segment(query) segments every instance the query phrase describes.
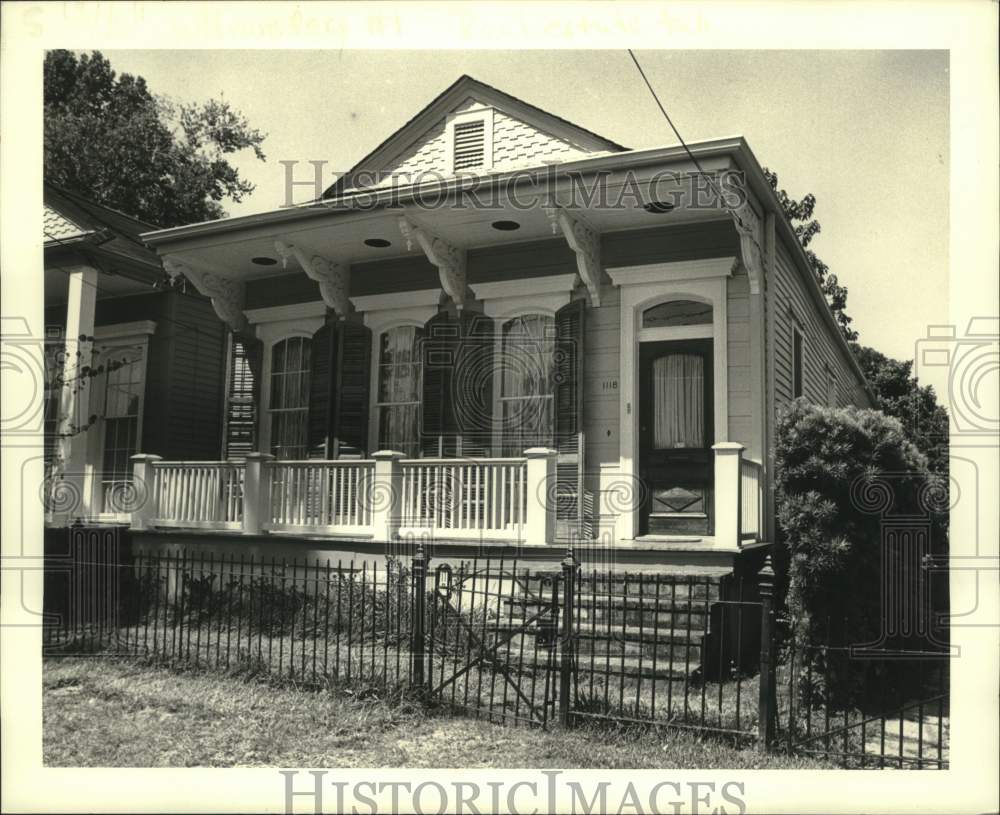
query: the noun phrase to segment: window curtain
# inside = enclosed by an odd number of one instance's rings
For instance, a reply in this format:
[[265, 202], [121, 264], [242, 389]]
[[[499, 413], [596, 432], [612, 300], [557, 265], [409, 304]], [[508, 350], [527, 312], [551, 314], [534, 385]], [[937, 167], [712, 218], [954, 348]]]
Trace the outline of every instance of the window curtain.
[[301, 337], [292, 337], [275, 344], [272, 349], [271, 390], [269, 410], [271, 421], [271, 452], [279, 459], [303, 459], [306, 455], [310, 361], [310, 339]]
[[422, 370], [418, 345], [423, 333], [421, 329], [410, 326], [402, 326], [385, 331], [381, 336], [379, 367], [379, 448], [398, 450], [411, 456], [415, 455], [418, 447], [422, 385]]
[[655, 449], [663, 449], [704, 446], [704, 359], [697, 354], [671, 354], [654, 360], [652, 372], [654, 411], [653, 442]]
[[511, 320], [504, 324], [502, 358], [502, 389], [501, 393], [504, 449], [506, 455], [520, 455], [526, 447], [552, 445], [553, 429], [554, 336], [554, 320], [546, 315], [528, 315]]

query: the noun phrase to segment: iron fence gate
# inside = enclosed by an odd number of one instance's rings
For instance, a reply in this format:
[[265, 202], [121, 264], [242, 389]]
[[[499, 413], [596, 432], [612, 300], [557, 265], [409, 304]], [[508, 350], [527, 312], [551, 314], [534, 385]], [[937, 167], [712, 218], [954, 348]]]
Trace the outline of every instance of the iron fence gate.
[[534, 570], [475, 561], [460, 564], [456, 570], [446, 563], [434, 569], [430, 598], [427, 634], [427, 694], [432, 701], [494, 721], [515, 721], [545, 727], [554, 717], [557, 700], [561, 575]]

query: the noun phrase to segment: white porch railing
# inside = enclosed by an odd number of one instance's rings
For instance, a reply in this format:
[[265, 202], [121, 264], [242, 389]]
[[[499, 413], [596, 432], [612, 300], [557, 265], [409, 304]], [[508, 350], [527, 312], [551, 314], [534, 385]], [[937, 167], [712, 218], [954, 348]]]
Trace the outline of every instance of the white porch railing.
[[270, 512], [265, 517], [264, 528], [273, 531], [321, 533], [369, 534], [371, 530], [372, 512], [370, 496], [374, 465], [373, 461], [272, 461], [263, 465], [270, 498]]
[[403, 459], [403, 454], [381, 450], [370, 460], [308, 461], [276, 461], [268, 454], [250, 453], [245, 462], [166, 462], [153, 455], [134, 455], [134, 481], [147, 497], [132, 514], [133, 529], [160, 527], [241, 531], [247, 534], [284, 533], [354, 535], [389, 541], [404, 535], [552, 543], [555, 529], [555, 451], [541, 448], [526, 451], [524, 458], [450, 459]]
[[740, 539], [760, 540], [763, 532], [761, 523], [763, 516], [763, 493], [762, 464], [748, 459], [741, 459], [740, 466]]
[[491, 458], [474, 460], [438, 459], [405, 460], [401, 462], [402, 506], [400, 521], [400, 534], [418, 534], [429, 532], [437, 537], [485, 537], [516, 540], [521, 539], [525, 525], [527, 497], [527, 460], [523, 458]]
[[149, 523], [157, 526], [202, 529], [243, 529], [243, 506], [244, 466], [233, 462], [175, 462], [153, 461], [146, 477], [146, 490], [151, 518]]

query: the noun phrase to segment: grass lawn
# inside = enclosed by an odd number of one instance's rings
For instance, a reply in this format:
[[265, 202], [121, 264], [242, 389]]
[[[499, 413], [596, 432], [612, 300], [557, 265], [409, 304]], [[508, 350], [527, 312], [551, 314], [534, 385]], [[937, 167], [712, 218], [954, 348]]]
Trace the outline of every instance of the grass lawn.
[[482, 721], [428, 713], [409, 703], [354, 696], [346, 690], [310, 691], [200, 672], [177, 670], [109, 657], [47, 659], [44, 664], [43, 731], [44, 758], [46, 766], [137, 767], [303, 767], [620, 768], [811, 768], [829, 766], [805, 759], [783, 756], [761, 756], [752, 748], [741, 750], [721, 742], [676, 730], [617, 732], [581, 728], [567, 731], [501, 726]]

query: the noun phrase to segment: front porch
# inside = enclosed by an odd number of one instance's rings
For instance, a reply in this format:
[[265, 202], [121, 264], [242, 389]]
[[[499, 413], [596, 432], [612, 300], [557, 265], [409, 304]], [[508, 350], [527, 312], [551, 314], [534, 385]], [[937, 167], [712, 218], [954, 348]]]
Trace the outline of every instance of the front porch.
[[342, 549], [347, 544], [431, 543], [438, 548], [532, 549], [542, 557], [546, 547], [561, 554], [565, 545], [622, 555], [645, 553], [655, 560], [677, 555], [681, 562], [691, 562], [691, 555], [723, 555], [723, 562], [764, 542], [764, 497], [760, 463], [744, 457], [742, 444], [714, 444], [714, 480], [711, 534], [618, 536], [616, 530], [632, 528], [631, 516], [641, 511], [639, 488], [622, 495], [622, 482], [604, 468], [594, 510], [584, 517], [579, 496], [562, 494], [556, 474], [557, 451], [546, 448], [530, 448], [520, 457], [490, 458], [405, 458], [401, 452], [379, 451], [369, 460], [278, 460], [265, 453], [250, 453], [245, 461], [175, 462], [144, 454], [134, 456], [134, 503], [125, 519], [135, 532], [193, 532], [201, 539], [254, 540], [308, 538], [315, 548]]

